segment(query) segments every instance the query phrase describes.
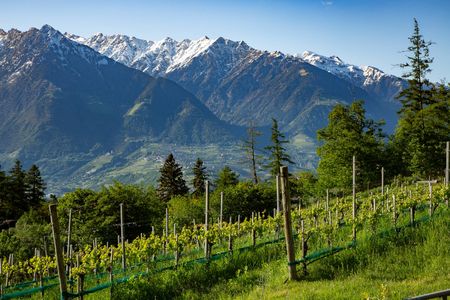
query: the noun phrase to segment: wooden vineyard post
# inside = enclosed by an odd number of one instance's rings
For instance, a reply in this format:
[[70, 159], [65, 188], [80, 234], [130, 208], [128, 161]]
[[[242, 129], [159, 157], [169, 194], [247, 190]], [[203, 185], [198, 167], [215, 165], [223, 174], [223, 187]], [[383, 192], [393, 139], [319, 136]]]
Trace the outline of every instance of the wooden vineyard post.
[[396, 203], [396, 199], [395, 194], [392, 195], [393, 207], [393, 216], [394, 228], [398, 227], [397, 226], [397, 220]]
[[238, 234], [240, 231], [240, 214], [238, 214]]
[[223, 218], [223, 206], [224, 198], [224, 194], [222, 191], [220, 194], [220, 222], [219, 226], [220, 230], [222, 228]]
[[60, 287], [61, 297], [63, 300], [68, 299], [67, 290], [67, 286], [65, 273], [64, 262], [64, 258], [61, 245], [60, 236], [60, 231], [59, 224], [57, 216], [56, 204], [50, 204], [49, 207], [52, 229], [54, 244], [55, 251], [57, 264], [57, 269], [60, 283]]
[[251, 234], [252, 242], [252, 246], [255, 247], [256, 243], [256, 233], [254, 227], [255, 220], [254, 222], [255, 217], [255, 213], [253, 211], [252, 213], [252, 217], [251, 221], [252, 227]]
[[109, 280], [111, 285], [110, 290], [110, 299], [112, 299], [113, 289], [113, 271], [114, 253], [114, 247], [111, 247], [110, 252], [110, 257], [109, 274]]
[[175, 253], [175, 267], [178, 267], [179, 259], [179, 251], [178, 238], [178, 234], [174, 233], [175, 235], [176, 250]]
[[384, 167], [382, 167], [381, 170], [381, 193], [383, 197], [384, 195]]
[[353, 226], [352, 235], [353, 241], [356, 241], [356, 158], [357, 157], [353, 156], [352, 167], [352, 212]]
[[233, 251], [233, 247], [232, 234], [232, 218], [230, 215], [229, 222], [230, 230], [228, 242], [228, 251], [231, 252]]
[[303, 264], [302, 262], [303, 268], [303, 273], [306, 277], [307, 273], [307, 270], [306, 257], [308, 249], [307, 242], [305, 235], [305, 230], [304, 221], [305, 220], [301, 219], [301, 240], [302, 250], [302, 254]]
[[433, 193], [431, 180], [430, 178], [428, 182], [429, 188], [429, 216], [431, 217], [433, 213], [433, 208], [432, 197], [432, 193]]
[[[1, 277], [3, 272], [2, 271], [3, 258], [1, 256], [0, 259], [0, 277]], [[0, 298], [3, 294], [3, 283], [4, 282], [0, 281]]]
[[207, 236], [208, 229], [209, 209], [209, 182], [207, 179], [205, 182], [205, 227], [205, 234], [204, 249], [205, 259], [209, 260], [209, 244]]
[[[67, 253], [66, 255], [69, 259], [70, 253], [71, 238], [72, 214], [72, 209], [69, 209], [68, 227], [67, 238]], [[70, 271], [70, 259], [66, 267], [66, 271], [68, 275]]]
[[122, 269], [125, 270], [126, 268], [126, 255], [125, 250], [126, 252], [125, 245], [124, 228], [124, 224], [123, 207], [123, 203], [121, 203], [120, 206], [120, 216], [121, 234], [121, 238], [122, 256]]
[[[84, 275], [82, 274], [80, 274], [77, 281], [77, 294], [80, 295], [80, 300], [83, 300], [84, 296], [83, 297], [84, 281]], [[77, 269], [80, 265], [80, 258], [78, 253], [77, 252], [76, 259], [76, 263]]]
[[288, 265], [289, 277], [290, 280], [297, 280], [297, 273], [295, 263], [295, 255], [293, 238], [292, 234], [291, 217], [291, 203], [288, 187], [288, 168], [285, 166], [280, 167], [281, 181], [281, 191], [283, 208], [284, 220], [284, 225], [285, 237], [287, 252]]
[[[446, 143], [446, 161], [445, 178], [445, 187], [448, 188], [449, 184], [450, 177], [449, 173], [450, 155], [450, 143], [448, 140]], [[446, 200], [446, 204], [448, 208], [449, 206], [449, 200], [447, 196]]]
[[163, 235], [165, 239], [164, 240], [164, 254], [168, 253], [167, 252], [167, 242], [169, 231], [169, 218], [168, 207], [166, 207], [165, 212], [165, 230]]
[[280, 183], [280, 179], [279, 175], [276, 175], [276, 210], [278, 214], [280, 211], [280, 186], [279, 188]]

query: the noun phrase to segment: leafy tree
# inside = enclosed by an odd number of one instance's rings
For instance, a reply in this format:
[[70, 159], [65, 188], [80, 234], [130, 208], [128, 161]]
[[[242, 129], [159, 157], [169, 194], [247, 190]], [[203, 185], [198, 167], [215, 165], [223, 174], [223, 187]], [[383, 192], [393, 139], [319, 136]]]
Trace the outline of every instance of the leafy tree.
[[187, 196], [174, 196], [169, 202], [169, 218], [170, 228], [173, 228], [173, 224], [176, 223], [178, 228], [182, 228], [184, 226], [191, 226], [193, 223], [194, 218], [197, 224], [199, 223], [203, 223], [205, 214], [204, 209], [204, 199], [198, 198], [191, 198]]
[[34, 163], [25, 175], [25, 181], [27, 189], [26, 192], [27, 196], [27, 200], [30, 207], [37, 207], [41, 202], [45, 200], [45, 190], [46, 186], [44, 181], [41, 176], [39, 169]]
[[245, 152], [246, 156], [246, 159], [251, 169], [251, 173], [253, 181], [256, 185], [259, 182], [257, 174], [257, 163], [258, 157], [256, 154], [256, 141], [257, 137], [261, 136], [261, 132], [257, 131], [255, 127], [254, 127], [252, 123], [249, 128], [247, 130], [247, 137], [243, 142], [243, 148]]
[[352, 156], [356, 155], [358, 173], [357, 178], [359, 184], [373, 182], [377, 182], [379, 177], [379, 168], [383, 164], [384, 136], [381, 129], [382, 122], [376, 122], [365, 117], [365, 110], [363, 107], [363, 101], [357, 101], [349, 105], [337, 104], [328, 116], [328, 125], [318, 131], [318, 139], [321, 144], [317, 149], [317, 153], [320, 159], [318, 169], [319, 185], [323, 188], [337, 188], [343, 190], [349, 190], [352, 186]]
[[206, 168], [203, 164], [203, 161], [199, 158], [197, 158], [196, 162], [193, 169], [194, 177], [192, 183], [194, 191], [193, 190], [193, 195], [198, 197], [205, 193], [205, 180], [207, 180], [207, 177]]
[[288, 140], [285, 140], [285, 135], [278, 130], [278, 124], [277, 120], [273, 118], [272, 123], [271, 145], [265, 147], [265, 149], [269, 151], [269, 163], [267, 166], [268, 169], [270, 169], [270, 173], [274, 176], [278, 175], [280, 168], [284, 163], [293, 164], [293, 162], [283, 146], [285, 144], [289, 142]]
[[237, 184], [238, 184], [239, 180], [238, 179], [239, 175], [234, 172], [227, 166], [226, 166], [219, 172], [218, 177], [215, 182], [216, 188], [216, 190], [222, 190], [229, 186], [233, 186]]
[[318, 180], [317, 175], [309, 171], [300, 171], [298, 175], [291, 179], [291, 186], [293, 190], [293, 194], [299, 197], [299, 200], [302, 207], [305, 205], [307, 201], [316, 196], [317, 192], [317, 184]]
[[150, 232], [152, 226], [159, 227], [163, 217], [164, 209], [162, 204], [157, 195], [156, 191], [151, 187], [147, 189], [134, 185], [126, 185], [116, 181], [111, 187], [104, 187], [98, 192], [85, 189], [78, 189], [73, 192], [68, 193], [58, 199], [58, 211], [61, 225], [64, 231], [68, 225], [68, 214], [70, 209], [72, 209], [72, 239], [74, 243], [80, 245], [92, 242], [93, 238], [98, 238], [99, 241], [115, 243], [120, 232], [120, 204], [123, 203], [125, 222], [125, 234], [127, 239], [131, 240], [139, 235], [140, 232]]
[[242, 220], [246, 217], [251, 217], [252, 212], [263, 211], [272, 214], [273, 210], [276, 206], [276, 192], [274, 184], [264, 182], [257, 184], [248, 181], [246, 182], [240, 182], [235, 185], [230, 185], [222, 189], [216, 189], [211, 196], [211, 216], [215, 221], [219, 217], [220, 211], [220, 193], [222, 190], [224, 194], [223, 215], [224, 221], [228, 221], [229, 217], [232, 216], [234, 223], [237, 219], [237, 216], [240, 215]]
[[411, 44], [408, 48], [408, 62], [400, 65], [407, 70], [402, 77], [408, 79], [409, 85], [398, 96], [402, 104], [399, 120], [391, 147], [394, 153], [398, 153], [394, 158], [402, 164], [400, 171], [406, 175], [413, 174], [420, 177], [440, 176], [443, 168], [445, 141], [450, 140], [449, 117], [449, 98], [448, 89], [444, 84], [437, 86], [430, 83], [426, 76], [431, 71], [430, 66], [434, 59], [429, 57], [429, 47], [432, 42], [426, 42], [420, 33], [418, 22], [414, 18], [414, 32], [409, 39]]
[[175, 195], [183, 195], [188, 194], [189, 190], [184, 179], [183, 178], [182, 167], [176, 162], [172, 153], [170, 153], [166, 159], [163, 165], [160, 170], [160, 177], [158, 181], [159, 182], [157, 191], [160, 199], [166, 203]]

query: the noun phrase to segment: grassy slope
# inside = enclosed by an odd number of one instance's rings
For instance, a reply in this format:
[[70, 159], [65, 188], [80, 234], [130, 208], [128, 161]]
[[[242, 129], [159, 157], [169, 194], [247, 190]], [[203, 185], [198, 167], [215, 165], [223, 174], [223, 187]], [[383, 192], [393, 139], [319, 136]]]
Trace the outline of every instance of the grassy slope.
[[402, 299], [406, 297], [450, 288], [450, 215], [448, 210], [443, 212], [431, 222], [414, 229], [409, 228], [397, 234], [393, 232], [389, 236], [366, 241], [359, 244], [356, 250], [347, 250], [336, 255], [316, 262], [309, 266], [309, 274], [301, 278], [299, 282], [284, 283], [287, 277], [287, 267], [284, 259], [278, 260], [262, 266], [262, 268], [245, 273], [224, 283], [214, 286], [210, 292], [200, 297], [207, 299], [226, 299], [230, 298], [247, 299]]

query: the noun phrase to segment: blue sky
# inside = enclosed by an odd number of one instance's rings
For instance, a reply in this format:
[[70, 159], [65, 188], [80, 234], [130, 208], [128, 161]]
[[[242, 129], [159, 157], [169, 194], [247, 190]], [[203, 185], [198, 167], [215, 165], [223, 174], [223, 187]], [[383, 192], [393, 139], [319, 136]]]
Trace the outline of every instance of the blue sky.
[[7, 30], [13, 27], [22, 30], [48, 24], [63, 32], [69, 32], [84, 36], [88, 36], [98, 32], [109, 34], [121, 33], [151, 40], [158, 40], [168, 36], [179, 40], [186, 38], [196, 39], [206, 35], [212, 38], [221, 36], [235, 40], [243, 40], [253, 47], [264, 50], [277, 50], [287, 53], [294, 54], [309, 50], [325, 55], [337, 55], [345, 61], [359, 65], [373, 65], [391, 74], [400, 75], [403, 71], [396, 65], [405, 61], [403, 50], [409, 45], [408, 37], [412, 31], [412, 21], [415, 16], [418, 20], [425, 39], [435, 42], [431, 49], [431, 54], [435, 59], [429, 78], [435, 81], [445, 78], [450, 81], [450, 0], [426, 0], [422, 1], [406, 0], [299, 0], [295, 1], [235, 0], [222, 1], [178, 0], [153, 1], [149, 0], [79, 0], [75, 1], [59, 0], [10, 0], [2, 2], [0, 13], [0, 28]]

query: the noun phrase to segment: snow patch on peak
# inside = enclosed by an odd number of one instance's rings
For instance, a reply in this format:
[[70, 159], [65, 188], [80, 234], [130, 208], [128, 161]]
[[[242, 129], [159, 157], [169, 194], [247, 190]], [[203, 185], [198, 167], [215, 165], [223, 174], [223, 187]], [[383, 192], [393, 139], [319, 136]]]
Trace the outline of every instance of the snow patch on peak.
[[171, 65], [167, 68], [166, 72], [169, 72], [178, 68], [185, 66], [190, 63], [192, 59], [204, 52], [214, 43], [214, 41], [205, 36], [205, 37], [198, 40], [191, 41], [189, 40], [185, 40], [179, 44], [179, 46], [175, 54], [172, 58]]
[[332, 56], [328, 57], [317, 54], [311, 51], [306, 51], [302, 53], [301, 57], [304, 61], [313, 65], [323, 70], [333, 74], [345, 80], [347, 80], [361, 86], [371, 85], [375, 82], [379, 82], [386, 74], [380, 70], [376, 68], [368, 66], [361, 67], [345, 63], [342, 59], [337, 56]]

